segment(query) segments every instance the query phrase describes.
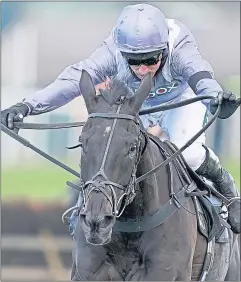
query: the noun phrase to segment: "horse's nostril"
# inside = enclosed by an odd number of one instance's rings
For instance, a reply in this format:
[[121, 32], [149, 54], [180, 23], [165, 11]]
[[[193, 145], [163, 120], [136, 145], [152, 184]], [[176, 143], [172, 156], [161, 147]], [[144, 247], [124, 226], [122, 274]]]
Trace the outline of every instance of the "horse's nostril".
[[106, 221], [112, 221], [114, 218], [114, 216], [110, 215], [108, 215], [104, 217]]
[[106, 226], [110, 225], [109, 224], [113, 222], [114, 218], [114, 216], [110, 215], [106, 215], [105, 217], [104, 215], [103, 224], [101, 225]]
[[101, 228], [105, 228], [109, 226], [110, 226], [111, 222], [112, 224], [114, 220], [114, 216], [110, 215], [100, 216], [91, 216], [84, 214], [80, 214], [79, 217], [81, 222], [85, 224], [84, 225], [88, 227]]
[[80, 214], [79, 216], [82, 221], [87, 222], [86, 217], [86, 215], [84, 214]]

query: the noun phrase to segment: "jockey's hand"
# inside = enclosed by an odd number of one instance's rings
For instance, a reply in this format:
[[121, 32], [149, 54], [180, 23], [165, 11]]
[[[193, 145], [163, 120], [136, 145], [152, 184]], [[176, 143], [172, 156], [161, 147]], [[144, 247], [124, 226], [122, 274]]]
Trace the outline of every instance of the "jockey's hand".
[[[237, 99], [235, 95], [230, 91], [226, 91], [228, 92], [223, 92], [223, 98], [221, 108], [221, 110], [218, 117], [221, 119], [226, 119], [230, 117], [236, 110], [239, 106], [241, 102], [240, 98]], [[214, 115], [217, 109], [218, 105], [218, 98], [217, 98], [210, 100], [210, 113]]]
[[168, 137], [165, 131], [164, 132], [158, 124], [152, 127], [148, 127], [147, 132], [155, 136], [156, 136], [163, 141], [163, 140], [167, 140], [168, 138]]
[[109, 87], [110, 79], [108, 76], [107, 79], [103, 82], [95, 86], [96, 94], [96, 95], [100, 95], [100, 90], [103, 89], [108, 89]]
[[27, 105], [22, 103], [19, 103], [15, 105], [2, 111], [1, 112], [1, 123], [7, 127], [12, 130], [16, 133], [18, 133], [18, 129], [16, 128], [14, 128], [14, 122], [21, 121], [19, 122], [23, 121], [23, 118], [28, 115], [30, 109]]

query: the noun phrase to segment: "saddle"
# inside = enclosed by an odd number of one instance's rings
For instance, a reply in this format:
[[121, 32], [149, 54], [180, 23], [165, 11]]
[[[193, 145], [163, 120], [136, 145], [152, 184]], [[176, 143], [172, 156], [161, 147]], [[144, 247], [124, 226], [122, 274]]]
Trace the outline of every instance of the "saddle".
[[[217, 243], [226, 243], [229, 241], [229, 237], [228, 228], [231, 228], [227, 222], [228, 214], [227, 206], [223, 203], [224, 202], [211, 192], [216, 190], [214, 184], [210, 181], [199, 175], [187, 164], [183, 156], [181, 155], [177, 157], [178, 165], [182, 167], [181, 174], [185, 170], [185, 174], [189, 176], [197, 185], [197, 189], [192, 191], [188, 191], [193, 200], [197, 218], [197, 223], [199, 231], [209, 242], [214, 238]], [[160, 146], [164, 147], [165, 149], [170, 155], [176, 152], [178, 149], [174, 144], [167, 140], [163, 142], [157, 138], [161, 142], [158, 142]], [[203, 192], [206, 191], [208, 195], [204, 195], [199, 192]], [[211, 185], [212, 191], [209, 190]], [[157, 141], [155, 137], [154, 137], [156, 143]], [[154, 142], [152, 135], [151, 138]], [[176, 166], [177, 170], [179, 168]]]

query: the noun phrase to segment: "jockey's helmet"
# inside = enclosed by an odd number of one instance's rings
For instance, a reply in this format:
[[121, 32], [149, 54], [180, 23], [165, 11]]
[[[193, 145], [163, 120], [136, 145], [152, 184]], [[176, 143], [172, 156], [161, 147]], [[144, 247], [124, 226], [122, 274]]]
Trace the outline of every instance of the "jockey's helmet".
[[168, 28], [165, 16], [159, 9], [153, 6], [146, 4], [139, 4], [135, 5], [129, 5], [124, 8], [121, 14], [113, 31], [113, 37], [118, 50], [126, 57], [131, 59], [138, 60], [145, 60], [150, 58], [154, 58], [160, 54], [163, 50], [167, 48], [168, 36]]

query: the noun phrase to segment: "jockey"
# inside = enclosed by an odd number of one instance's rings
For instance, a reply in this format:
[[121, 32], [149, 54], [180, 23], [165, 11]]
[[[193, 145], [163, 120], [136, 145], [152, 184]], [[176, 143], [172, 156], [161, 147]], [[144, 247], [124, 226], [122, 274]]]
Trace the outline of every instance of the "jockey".
[[[87, 70], [96, 86], [102, 83], [109, 77], [122, 74], [126, 78], [128, 86], [134, 91], [138, 88], [143, 77], [150, 72], [153, 79], [153, 89], [143, 104], [143, 108], [151, 107], [165, 103], [174, 103], [200, 95], [213, 95], [214, 99], [219, 92], [223, 92], [223, 101], [219, 118], [225, 119], [231, 116], [239, 106], [240, 102], [231, 92], [224, 92], [221, 87], [214, 78], [213, 70], [209, 63], [203, 59], [199, 51], [194, 38], [189, 29], [179, 21], [172, 19], [166, 19], [162, 12], [156, 7], [146, 4], [139, 4], [135, 5], [129, 5], [124, 8], [117, 22], [110, 35], [96, 51], [87, 59], [68, 67], [58, 76], [56, 80], [45, 88], [36, 92], [19, 103], [1, 112], [1, 122], [12, 130], [14, 126], [14, 121], [22, 121], [23, 117], [40, 114], [51, 111], [62, 106], [81, 95], [79, 85], [82, 69]], [[194, 103], [187, 106], [166, 111], [141, 116], [144, 127], [151, 133], [162, 138], [167, 138], [179, 147], [183, 146], [188, 140], [200, 130], [205, 122], [207, 109], [214, 115], [217, 108], [217, 99]], [[234, 233], [240, 233], [240, 198], [235, 186], [234, 179], [221, 165], [218, 158], [211, 149], [204, 146], [206, 134], [202, 134], [192, 145], [183, 152], [184, 157], [191, 168], [201, 175], [214, 182], [219, 192], [232, 201], [229, 207], [229, 222]]]

